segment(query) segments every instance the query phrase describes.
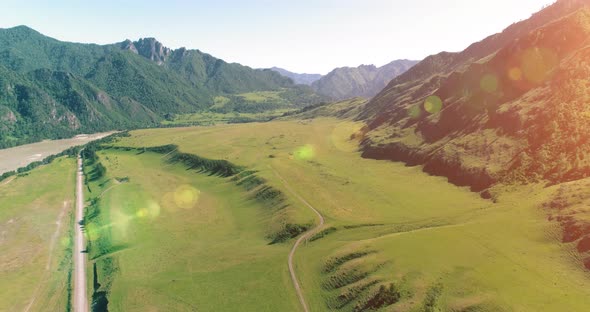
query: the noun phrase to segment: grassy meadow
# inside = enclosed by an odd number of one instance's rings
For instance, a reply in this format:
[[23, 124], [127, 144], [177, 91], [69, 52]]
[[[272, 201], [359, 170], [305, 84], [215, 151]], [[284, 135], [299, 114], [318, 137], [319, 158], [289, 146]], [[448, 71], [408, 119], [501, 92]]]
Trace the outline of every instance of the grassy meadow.
[[68, 311], [70, 292], [69, 273], [72, 268], [72, 247], [75, 176], [75, 159], [59, 158], [52, 163], [38, 168], [26, 174], [5, 180], [0, 185], [0, 311]]
[[[108, 292], [108, 311], [235, 311], [237, 306], [244, 311], [295, 311], [298, 303], [291, 286], [286, 263], [290, 246], [286, 244], [270, 244], [267, 235], [270, 226], [286, 216], [279, 215], [229, 179], [189, 170], [183, 165], [166, 162], [163, 156], [156, 153], [109, 149], [98, 152], [99, 161], [106, 169], [106, 174], [96, 180], [92, 173], [96, 164], [87, 167], [89, 179], [87, 196], [89, 200], [99, 198], [98, 203], [87, 210], [88, 219], [86, 226], [90, 242], [89, 287], [92, 296], [102, 292]], [[313, 216], [301, 208], [283, 212], [309, 222], [313, 222]], [[97, 282], [93, 275], [96, 264]]]
[[[380, 308], [385, 311], [583, 311], [590, 293], [590, 280], [576, 258], [572, 246], [559, 244], [559, 226], [548, 221], [540, 206], [555, 190], [535, 185], [496, 190], [497, 202], [485, 200], [467, 189], [450, 185], [444, 178], [428, 176], [418, 167], [407, 167], [400, 163], [362, 159], [356, 149], [358, 143], [352, 135], [362, 128], [362, 124], [334, 119], [325, 118], [310, 120], [295, 120], [243, 125], [220, 125], [209, 127], [140, 130], [131, 132], [132, 136], [119, 141], [116, 145], [140, 147], [177, 144], [180, 151], [214, 159], [224, 159], [253, 170], [275, 188], [290, 194], [277, 176], [284, 178], [292, 189], [326, 216], [326, 231], [298, 250], [295, 262], [306, 299], [314, 311], [336, 310], [359, 311]], [[388, 306], [382, 302], [385, 297], [379, 287], [392, 285], [392, 292], [383, 292], [396, 298], [397, 303]], [[283, 282], [294, 310], [298, 310], [286, 273], [282, 271]], [[276, 266], [285, 269], [288, 244], [284, 244], [282, 263], [278, 261]], [[305, 210], [305, 206], [294, 203], [296, 210]], [[219, 252], [233, 254], [233, 248]], [[228, 277], [227, 284], [236, 280]], [[271, 302], [273, 296], [264, 299]]]
[[284, 113], [292, 111], [292, 109], [279, 109], [257, 113], [220, 113], [211, 111], [207, 111], [188, 114], [183, 114], [177, 115], [171, 120], [165, 120], [161, 122], [162, 125], [167, 126], [186, 126], [190, 125], [197, 126], [209, 126], [218, 124], [239, 123], [258, 121], [265, 121], [283, 115]]

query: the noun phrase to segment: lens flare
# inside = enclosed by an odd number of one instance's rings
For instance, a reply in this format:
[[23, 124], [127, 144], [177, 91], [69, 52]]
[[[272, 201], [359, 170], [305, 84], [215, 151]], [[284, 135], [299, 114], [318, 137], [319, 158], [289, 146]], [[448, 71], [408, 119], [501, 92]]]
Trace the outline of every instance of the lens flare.
[[485, 74], [480, 81], [480, 85], [481, 89], [489, 93], [493, 93], [497, 91], [498, 89], [498, 79], [496, 75], [490, 74]]
[[307, 160], [312, 159], [315, 155], [315, 150], [313, 146], [309, 144], [307, 144], [297, 149], [294, 154], [294, 157], [299, 160]]
[[421, 109], [419, 105], [414, 105], [407, 109], [408, 116], [412, 119], [419, 119], [422, 113]]
[[522, 71], [526, 79], [531, 83], [540, 84], [547, 80], [551, 74], [552, 71], [558, 63], [558, 56], [552, 51], [545, 48], [540, 48], [532, 48], [525, 51], [522, 56]]
[[194, 207], [198, 201], [200, 193], [200, 191], [193, 187], [189, 185], [181, 185], [174, 193], [174, 201], [177, 207], [184, 209], [190, 209]]
[[523, 74], [521, 69], [518, 67], [514, 67], [508, 70], [508, 77], [513, 81], [521, 81], [522, 79]]
[[150, 200], [147, 205], [147, 213], [150, 218], [154, 219], [160, 215], [161, 208], [159, 204], [156, 201]]
[[424, 104], [424, 108], [427, 112], [431, 114], [435, 114], [441, 111], [443, 104], [442, 100], [437, 96], [430, 96], [425, 100]]
[[105, 228], [109, 228], [109, 227], [113, 229], [113, 231], [116, 231], [120, 237], [126, 237], [129, 226], [130, 221], [135, 218], [137, 217], [135, 216], [129, 216], [126, 214], [118, 210], [114, 210], [111, 214], [111, 218], [112, 222], [110, 225], [105, 226]]
[[161, 207], [162, 207], [168, 211], [175, 211], [176, 206], [174, 202], [174, 194], [173, 192], [169, 192], [163, 195], [161, 202], [160, 200]]
[[143, 208], [139, 210], [136, 213], [136, 217], [139, 218], [144, 218], [148, 216], [149, 214], [146, 208]]
[[71, 238], [69, 237], [63, 237], [60, 241], [60, 242], [63, 247], [67, 247], [70, 246], [71, 242]]
[[85, 232], [86, 236], [89, 241], [95, 241], [99, 239], [100, 237], [100, 229], [97, 225], [93, 223], [90, 223], [85, 225]]

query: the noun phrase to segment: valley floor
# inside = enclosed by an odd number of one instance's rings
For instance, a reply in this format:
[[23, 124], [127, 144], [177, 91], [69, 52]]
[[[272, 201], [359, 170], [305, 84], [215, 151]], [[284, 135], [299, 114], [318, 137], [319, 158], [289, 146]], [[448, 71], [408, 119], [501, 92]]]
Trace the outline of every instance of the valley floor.
[[[353, 135], [363, 124], [327, 118], [205, 127], [138, 130], [97, 152], [97, 159], [85, 161], [87, 206], [84, 224], [88, 241], [88, 295], [96, 312], [108, 306], [108, 311], [302, 311], [288, 269], [288, 256], [297, 235], [318, 225], [318, 218], [305, 202], [317, 209], [326, 220], [320, 231], [302, 241], [293, 258], [293, 266], [309, 311], [585, 311], [589, 309], [590, 279], [572, 245], [560, 243], [562, 233], [558, 223], [548, 221], [543, 206], [559, 188], [536, 185], [499, 188], [496, 203], [481, 198], [474, 192], [449, 184], [444, 178], [428, 176], [418, 167], [408, 167], [400, 163], [362, 159]], [[21, 263], [25, 252], [20, 246], [35, 231], [11, 232], [10, 222], [30, 220], [51, 234], [65, 193], [73, 198], [75, 165], [72, 159], [59, 160], [0, 186], [0, 207], [15, 207], [6, 197], [37, 209], [0, 209], [2, 240], [14, 261], [3, 261], [1, 289], [16, 285], [31, 292], [0, 297], [0, 310], [25, 307], [33, 294], [30, 284], [43, 274], [47, 253], [27, 267], [6, 267], [6, 263]], [[45, 190], [31, 185], [53, 170], [62, 170], [54, 179], [68, 180], [66, 193], [53, 186], [50, 197], [35, 200], [23, 193], [26, 189]], [[40, 210], [48, 214], [45, 222], [35, 217]], [[147, 149], [175, 143], [179, 148]], [[48, 293], [44, 287], [37, 297], [41, 299]], [[50, 242], [40, 240], [38, 246], [49, 246]], [[42, 310], [35, 302], [30, 311]]]
[[[177, 144], [181, 151], [215, 159], [223, 159], [254, 170], [271, 185], [285, 193], [289, 192], [273, 172], [277, 172], [307, 201], [319, 210], [326, 218], [325, 232], [313, 241], [305, 243], [296, 253], [295, 264], [305, 296], [312, 311], [336, 310], [349, 311], [367, 310], [376, 307], [380, 285], [388, 286], [393, 283], [400, 296], [399, 302], [383, 309], [399, 311], [433, 311], [434, 307], [454, 311], [582, 311], [587, 310], [590, 280], [570, 245], [559, 244], [560, 230], [556, 224], [547, 221], [542, 205], [556, 190], [535, 185], [502, 190], [496, 203], [482, 199], [476, 194], [447, 183], [445, 179], [424, 174], [419, 167], [407, 167], [399, 163], [361, 159], [356, 149], [357, 143], [350, 138], [362, 125], [334, 119], [316, 119], [301, 121], [280, 121], [267, 123], [174, 129], [160, 129], [133, 131], [131, 137], [122, 139], [117, 145], [138, 147]], [[305, 223], [313, 220], [301, 203], [293, 202], [292, 219]]]

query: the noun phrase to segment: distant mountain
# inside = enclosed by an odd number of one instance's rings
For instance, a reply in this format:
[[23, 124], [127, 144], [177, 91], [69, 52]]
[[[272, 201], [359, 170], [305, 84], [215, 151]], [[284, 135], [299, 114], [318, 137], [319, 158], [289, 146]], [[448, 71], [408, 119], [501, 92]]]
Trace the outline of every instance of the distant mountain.
[[122, 128], [155, 126], [167, 114], [185, 113], [211, 109], [217, 97], [226, 97], [225, 101], [237, 100], [239, 103], [228, 103], [224, 109], [242, 111], [263, 110], [273, 107], [274, 103], [250, 103], [235, 94], [263, 91], [274, 91], [279, 98], [280, 105], [300, 107], [321, 102], [324, 98], [315, 94], [309, 87], [295, 85], [292, 81], [271, 70], [257, 70], [238, 64], [230, 64], [198, 50], [169, 49], [153, 38], [148, 38], [107, 45], [85, 44], [62, 42], [45, 36], [25, 25], [8, 29], [0, 29], [0, 148], [46, 139], [66, 137], [82, 132], [91, 132]]
[[335, 100], [342, 100], [357, 97], [361, 97], [370, 98], [374, 96], [380, 91], [394, 78], [405, 72], [417, 63], [417, 61], [405, 60], [397, 60], [381, 67], [377, 67], [373, 65], [362, 65], [354, 68], [348, 67], [337, 68], [317, 81], [313, 82], [312, 87], [317, 93], [327, 96]]
[[307, 73], [302, 74], [296, 73], [280, 68], [276, 67], [273, 67], [270, 69], [281, 74], [282, 76], [287, 77], [291, 79], [297, 84], [310, 85], [314, 82], [318, 80], [323, 76], [319, 74], [305, 74]]
[[590, 176], [590, 111], [586, 105], [590, 99], [588, 80], [590, 76], [590, 0], [560, 0], [524, 21], [512, 25], [501, 33], [493, 35], [459, 53], [441, 53], [429, 57], [395, 79], [366, 105], [358, 118], [366, 121], [369, 127], [363, 131], [363, 157], [404, 161], [416, 165], [424, 165], [424, 170], [433, 174], [447, 176], [452, 183], [471, 186], [473, 190], [482, 191], [499, 182], [526, 182], [543, 180], [556, 183]]

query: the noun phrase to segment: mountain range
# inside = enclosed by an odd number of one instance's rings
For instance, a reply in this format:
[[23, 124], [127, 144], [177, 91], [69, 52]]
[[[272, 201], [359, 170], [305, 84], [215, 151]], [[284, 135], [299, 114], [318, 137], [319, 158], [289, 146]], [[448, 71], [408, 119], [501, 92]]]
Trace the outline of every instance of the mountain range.
[[251, 103], [241, 97], [232, 97], [228, 95], [262, 91], [274, 91], [286, 106], [300, 107], [325, 101], [325, 97], [319, 96], [308, 87], [299, 85], [271, 70], [257, 70], [238, 64], [231, 64], [200, 51], [182, 48], [174, 50], [167, 48], [154, 38], [149, 38], [106, 45], [86, 44], [64, 42], [45, 36], [25, 26], [0, 30], [0, 147], [7, 147], [43, 139], [63, 138], [79, 133], [125, 128], [156, 126], [164, 116], [210, 109], [215, 103], [215, 98], [227, 96], [226, 110], [242, 112], [261, 111], [269, 108], [273, 103]]
[[305, 73], [301, 74], [292, 72], [282, 68], [276, 67], [275, 67], [270, 68], [270, 69], [281, 74], [283, 76], [291, 79], [297, 84], [310, 85], [314, 82], [322, 78], [322, 74], [309, 74]]
[[356, 67], [343, 67], [335, 69], [320, 79], [312, 83], [312, 88], [318, 93], [329, 97], [334, 100], [342, 100], [357, 97], [371, 98], [384, 88], [391, 80], [405, 72], [417, 63], [417, 61], [405, 60], [397, 60], [378, 68], [374, 65], [363, 65]]
[[300, 74], [276, 67], [270, 69], [286, 77], [291, 79], [297, 84], [310, 85], [314, 91], [331, 99], [337, 101], [359, 97], [370, 98], [376, 95], [380, 91], [394, 78], [405, 72], [419, 62], [408, 60], [397, 60], [378, 68], [374, 65], [361, 65], [357, 67], [344, 67], [336, 68], [326, 75], [312, 74]]

